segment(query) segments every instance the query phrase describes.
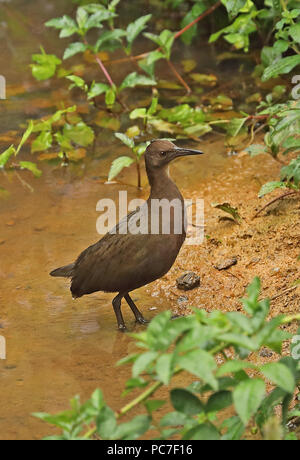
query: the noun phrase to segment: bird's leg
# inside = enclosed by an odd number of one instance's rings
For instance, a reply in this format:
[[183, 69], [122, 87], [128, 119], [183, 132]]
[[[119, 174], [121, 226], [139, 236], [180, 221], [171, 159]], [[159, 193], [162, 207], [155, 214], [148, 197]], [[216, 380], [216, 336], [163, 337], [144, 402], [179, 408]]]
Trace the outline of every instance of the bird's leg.
[[114, 299], [112, 302], [114, 310], [117, 320], [119, 330], [124, 332], [125, 330], [126, 332], [126, 327], [123, 316], [121, 310], [121, 303], [123, 296], [120, 292]]
[[124, 296], [124, 297], [132, 311], [136, 319], [136, 321], [142, 324], [147, 324], [148, 322], [143, 316], [133, 301], [128, 293]]

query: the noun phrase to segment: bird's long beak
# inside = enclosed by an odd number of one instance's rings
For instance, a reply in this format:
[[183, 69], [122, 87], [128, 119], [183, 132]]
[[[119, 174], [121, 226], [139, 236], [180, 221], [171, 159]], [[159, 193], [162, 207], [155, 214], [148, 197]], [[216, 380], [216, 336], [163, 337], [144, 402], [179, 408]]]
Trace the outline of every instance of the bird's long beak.
[[185, 148], [177, 148], [172, 150], [172, 159], [173, 159], [184, 156], [199, 155], [204, 154], [204, 152], [197, 150]]

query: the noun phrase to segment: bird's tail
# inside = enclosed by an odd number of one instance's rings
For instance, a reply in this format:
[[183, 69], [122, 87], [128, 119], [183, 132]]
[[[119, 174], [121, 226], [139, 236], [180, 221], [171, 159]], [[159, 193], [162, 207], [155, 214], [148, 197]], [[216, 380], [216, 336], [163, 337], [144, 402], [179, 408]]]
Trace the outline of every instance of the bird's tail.
[[74, 263], [54, 270], [50, 273], [50, 276], [57, 277], [63, 277], [68, 278], [72, 277], [75, 264]]

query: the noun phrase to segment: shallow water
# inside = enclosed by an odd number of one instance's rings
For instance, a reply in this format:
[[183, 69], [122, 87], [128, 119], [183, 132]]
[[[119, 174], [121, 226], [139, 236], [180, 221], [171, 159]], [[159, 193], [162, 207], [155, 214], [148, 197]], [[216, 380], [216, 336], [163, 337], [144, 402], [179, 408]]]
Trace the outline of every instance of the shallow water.
[[[129, 199], [147, 196], [147, 185], [141, 193], [135, 187], [134, 170], [120, 176], [119, 184], [104, 185], [111, 160], [125, 151], [112, 137], [112, 133], [103, 130], [98, 137], [94, 156], [81, 164], [71, 165], [68, 169], [42, 164], [43, 176], [37, 180], [25, 172], [21, 177], [35, 189], [33, 193], [13, 174], [0, 176], [1, 184], [11, 195], [0, 201], [0, 332], [7, 340], [7, 361], [0, 361], [0, 439], [37, 439], [50, 433], [49, 427], [29, 416], [33, 412], [56, 412], [66, 409], [69, 398], [79, 393], [84, 401], [96, 387], [101, 387], [109, 404], [116, 409], [121, 405], [120, 394], [129, 375], [129, 368], [115, 368], [114, 363], [135, 349], [132, 340], [117, 331], [115, 318], [111, 305], [112, 295], [99, 293], [73, 302], [68, 289], [68, 281], [50, 278], [48, 274], [51, 269], [73, 261], [83, 249], [97, 240], [96, 223], [97, 218], [96, 205], [101, 197], [117, 199], [119, 190], [128, 190]], [[40, 42], [50, 52], [57, 50], [62, 44], [54, 38], [56, 34], [43, 29], [41, 25], [47, 19], [65, 12], [66, 2], [17, 0], [0, 5], [5, 18], [14, 24], [1, 43], [0, 74], [5, 73], [9, 86], [9, 100], [0, 106], [0, 133], [17, 129], [27, 118], [43, 116], [51, 106], [51, 95], [46, 84], [39, 87], [31, 78], [28, 66], [32, 52], [36, 52]], [[226, 160], [222, 140], [212, 138], [200, 146], [208, 153], [201, 158], [181, 160], [172, 166], [172, 175], [180, 187], [193, 193], [202, 178], [212, 177], [221, 171]], [[135, 292], [133, 296], [149, 320], [160, 311], [171, 307], [170, 301], [163, 297], [151, 296], [151, 286]], [[124, 316], [130, 330], [140, 331], [143, 327], [135, 325], [130, 310], [124, 304]], [[4, 137], [0, 135], [0, 146], [8, 146]], [[25, 93], [17, 89], [21, 86], [25, 89]], [[146, 184], [145, 173], [142, 182]]]

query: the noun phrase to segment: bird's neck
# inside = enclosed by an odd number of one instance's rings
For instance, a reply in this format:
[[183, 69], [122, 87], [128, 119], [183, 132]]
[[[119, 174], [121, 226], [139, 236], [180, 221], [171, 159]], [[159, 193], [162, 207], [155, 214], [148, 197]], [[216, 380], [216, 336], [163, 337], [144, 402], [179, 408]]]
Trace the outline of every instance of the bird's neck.
[[149, 182], [151, 189], [151, 191], [149, 199], [161, 199], [165, 198], [171, 200], [178, 198], [183, 201], [183, 198], [175, 183], [174, 183], [169, 174], [169, 168], [163, 169], [151, 170], [147, 168], [147, 173]]

